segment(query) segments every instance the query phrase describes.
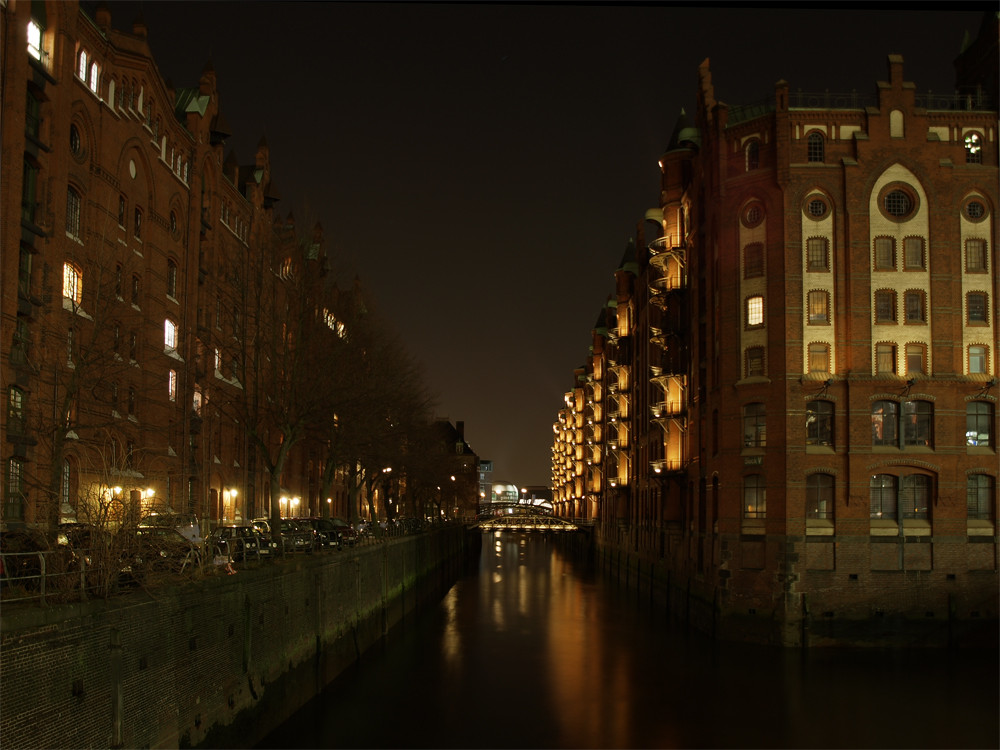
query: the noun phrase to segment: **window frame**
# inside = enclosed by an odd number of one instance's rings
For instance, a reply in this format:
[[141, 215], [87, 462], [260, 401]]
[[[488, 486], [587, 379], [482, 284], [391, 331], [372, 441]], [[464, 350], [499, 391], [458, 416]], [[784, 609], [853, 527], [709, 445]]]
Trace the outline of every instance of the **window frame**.
[[899, 414], [901, 410], [899, 402], [886, 399], [873, 401], [870, 409], [872, 432], [872, 447], [899, 447]]
[[763, 474], [755, 473], [744, 476], [742, 484], [743, 506], [743, 519], [766, 519], [766, 485]]
[[166, 352], [176, 352], [178, 345], [179, 333], [177, 323], [169, 317], [164, 319], [164, 346]]
[[763, 243], [749, 243], [744, 248], [744, 279], [761, 277], [765, 275], [765, 271], [764, 248]]
[[[907, 374], [916, 374], [927, 375], [927, 348], [925, 344], [919, 343], [906, 343], [904, 352]], [[919, 357], [920, 363], [918, 368], [911, 367], [911, 358]]]
[[74, 305], [78, 307], [82, 305], [83, 280], [83, 273], [79, 266], [68, 260], [63, 263], [63, 285], [62, 293], [63, 299], [67, 299]]
[[817, 130], [812, 130], [806, 135], [807, 157], [807, 163], [821, 163], [825, 162], [825, 145], [826, 139], [823, 133]]
[[68, 185], [67, 190], [66, 219], [66, 224], [65, 229], [67, 236], [71, 237], [76, 240], [80, 240], [82, 209], [82, 195], [73, 187]]
[[897, 271], [896, 243], [895, 238], [883, 236], [873, 238], [873, 256], [872, 267], [874, 271]]
[[807, 293], [807, 321], [808, 325], [830, 325], [830, 296], [828, 291], [824, 290], [809, 290]]
[[[988, 326], [989, 322], [989, 296], [987, 291], [971, 291], [966, 294], [966, 325], [971, 326]], [[972, 317], [975, 310], [976, 318]]]
[[874, 520], [897, 520], [898, 515], [898, 478], [895, 474], [872, 474], [869, 484], [869, 519]]
[[993, 521], [995, 517], [996, 497], [996, 477], [985, 473], [976, 473], [967, 475], [967, 520]]
[[965, 443], [967, 447], [993, 448], [995, 441], [994, 431], [995, 409], [992, 403], [985, 401], [968, 401], [966, 405], [966, 416]]
[[[811, 373], [830, 373], [830, 345], [824, 342], [809, 342], [807, 349], [807, 370]], [[817, 362], [816, 357], [822, 357], [822, 363]]]
[[[987, 241], [982, 238], [967, 238], [965, 242], [965, 273], [984, 274], [988, 272], [988, 263]], [[973, 248], [976, 248], [975, 252], [971, 252]], [[975, 264], [971, 261], [975, 259]]]
[[922, 520], [928, 520], [930, 516], [930, 506], [933, 500], [933, 477], [920, 473], [911, 473], [901, 477], [899, 482], [898, 505], [903, 519]]
[[903, 298], [904, 324], [915, 325], [926, 325], [927, 321], [926, 316], [926, 293], [924, 290], [912, 289], [904, 291]]
[[[751, 346], [746, 348], [745, 357], [746, 377], [766, 377], [765, 347], [761, 346]], [[759, 367], [755, 367], [754, 364], [759, 364]]]
[[743, 438], [742, 443], [744, 448], [766, 448], [766, 405], [762, 402], [750, 402], [743, 405], [741, 410], [743, 430]]
[[[967, 362], [969, 374], [987, 374], [989, 371], [989, 346], [982, 344], [970, 344], [967, 350]], [[978, 367], [974, 370], [973, 363], [978, 363]]]
[[806, 445], [834, 447], [835, 406], [833, 402], [822, 399], [815, 399], [806, 403]]
[[[908, 236], [903, 238], [903, 266], [904, 270], [911, 270], [922, 271], [926, 270], [926, 243], [923, 237], [919, 236]], [[914, 245], [918, 246], [919, 257], [914, 264], [912, 255]]]
[[765, 322], [765, 309], [764, 296], [761, 294], [755, 294], [747, 297], [744, 304], [745, 314], [745, 325], [748, 330], [764, 328]]
[[830, 520], [834, 519], [835, 485], [835, 478], [832, 474], [821, 472], [816, 472], [806, 476], [805, 502], [806, 520]]
[[[827, 238], [823, 237], [811, 237], [806, 239], [806, 258], [807, 272], [827, 272], [830, 270], [829, 257], [829, 242]], [[818, 262], [820, 254], [822, 262]]]
[[981, 164], [983, 161], [982, 150], [984, 140], [982, 134], [977, 131], [971, 131], [964, 136], [963, 141], [965, 156], [965, 164]]

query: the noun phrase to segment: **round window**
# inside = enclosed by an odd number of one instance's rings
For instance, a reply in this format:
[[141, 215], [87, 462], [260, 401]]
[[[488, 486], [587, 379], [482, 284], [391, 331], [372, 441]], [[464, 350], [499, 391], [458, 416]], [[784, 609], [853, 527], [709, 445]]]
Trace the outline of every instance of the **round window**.
[[806, 213], [812, 218], [818, 220], [823, 218], [828, 214], [829, 208], [827, 203], [822, 197], [813, 197], [806, 203]]
[[764, 209], [762, 204], [758, 202], [752, 202], [744, 211], [742, 219], [744, 225], [748, 227], [755, 227], [762, 223], [764, 216]]
[[988, 212], [985, 203], [979, 199], [973, 199], [966, 202], [963, 208], [963, 212], [966, 218], [972, 221], [977, 222], [982, 220], [986, 217]]
[[907, 186], [899, 184], [892, 184], [883, 189], [879, 196], [879, 207], [882, 214], [887, 218], [894, 221], [906, 221], [916, 212], [918, 205], [918, 199], [915, 192]]

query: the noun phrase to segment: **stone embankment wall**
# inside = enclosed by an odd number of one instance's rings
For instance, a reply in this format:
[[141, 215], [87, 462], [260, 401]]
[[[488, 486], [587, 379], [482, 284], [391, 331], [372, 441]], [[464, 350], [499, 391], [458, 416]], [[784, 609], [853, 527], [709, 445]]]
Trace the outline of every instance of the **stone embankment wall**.
[[0, 744], [3, 748], [216, 747], [253, 745], [316, 694], [423, 599], [440, 596], [460, 574], [467, 537], [462, 527], [448, 527], [338, 553], [301, 557], [170, 588], [135, 592], [112, 600], [45, 608], [5, 607], [0, 614], [0, 678], [3, 696], [0, 714]]

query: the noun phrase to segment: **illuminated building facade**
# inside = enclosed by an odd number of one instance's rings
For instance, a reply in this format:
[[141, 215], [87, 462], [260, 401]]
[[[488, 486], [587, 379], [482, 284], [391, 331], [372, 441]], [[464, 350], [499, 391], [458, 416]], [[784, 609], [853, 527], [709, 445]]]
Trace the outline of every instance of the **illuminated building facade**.
[[[256, 459], [247, 426], [224, 407], [253, 395], [260, 369], [246, 354], [249, 327], [283, 304], [279, 291], [253, 290], [248, 278], [271, 265], [322, 266], [322, 252], [302, 256], [293, 225], [276, 219], [267, 143], [262, 142], [249, 166], [223, 157], [229, 130], [220, 110], [215, 73], [207, 66], [195, 88], [170, 89], [157, 72], [141, 21], [128, 34], [111, 28], [111, 12], [103, 5], [92, 20], [73, 2], [36, 2], [8, 2], [1, 13], [4, 94], [0, 239], [2, 243], [0, 372], [3, 394], [3, 525], [50, 526], [65, 520], [107, 520], [84, 517], [83, 509], [138, 515], [152, 509], [196, 512], [204, 522], [245, 519], [266, 513], [268, 479]], [[305, 448], [288, 460], [287, 487], [312, 512], [325, 513], [309, 472], [316, 466]], [[319, 305], [331, 292], [322, 285], [313, 290]], [[308, 248], [321, 247], [321, 235]]]
[[781, 80], [768, 101], [742, 108], [716, 101], [707, 60], [700, 68], [694, 123], [681, 116], [662, 161], [660, 206], [646, 214], [637, 231], [637, 250], [616, 272], [616, 295], [594, 330], [594, 343], [555, 426], [553, 481], [558, 515], [583, 518], [596, 505], [598, 547], [630, 583], [665, 592], [667, 606], [721, 637], [794, 645], [849, 638], [855, 624], [903, 620], [917, 642], [955, 639], [997, 619], [998, 353], [998, 281], [997, 18], [988, 13], [979, 36], [955, 63], [958, 74], [955, 96], [923, 96], [904, 78], [902, 58], [888, 57], [888, 80], [878, 83], [873, 96], [795, 93]]

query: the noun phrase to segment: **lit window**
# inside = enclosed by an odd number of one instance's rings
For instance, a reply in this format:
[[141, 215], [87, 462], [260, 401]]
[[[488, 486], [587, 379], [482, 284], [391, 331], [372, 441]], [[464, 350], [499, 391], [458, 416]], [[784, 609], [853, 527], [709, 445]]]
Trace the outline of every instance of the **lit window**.
[[967, 297], [967, 321], [969, 325], [985, 325], [988, 320], [987, 305], [988, 307], [987, 294], [984, 292], [970, 292]]
[[985, 273], [987, 270], [987, 262], [986, 241], [981, 239], [970, 239], [966, 241], [966, 271], [970, 273]]
[[743, 486], [744, 511], [743, 516], [749, 519], [761, 519], [766, 517], [766, 489], [762, 475], [755, 474], [744, 477]]
[[807, 476], [806, 484], [806, 511], [807, 519], [833, 519], [833, 503], [834, 477], [828, 474], [818, 473]]
[[175, 351], [177, 347], [177, 332], [176, 325], [171, 319], [166, 319], [164, 327], [164, 341], [166, 350]]
[[766, 428], [765, 407], [763, 403], [756, 402], [748, 404], [743, 407], [743, 415], [744, 437], [743, 443], [745, 447], [766, 447]]
[[993, 477], [983, 474], [974, 474], [967, 477], [967, 500], [968, 518], [972, 520], [993, 520], [995, 503], [995, 481]]
[[177, 394], [177, 370], [169, 370], [168, 375], [168, 397], [171, 402], [176, 402]]
[[982, 137], [977, 133], [970, 133], [964, 138], [965, 144], [966, 163], [982, 163]]
[[807, 158], [808, 162], [823, 162], [825, 159], [825, 144], [823, 134], [815, 131], [809, 134], [807, 141]]
[[810, 373], [824, 373], [829, 372], [830, 368], [829, 361], [829, 348], [827, 344], [814, 342], [809, 344], [808, 351], [808, 368]]
[[763, 297], [759, 295], [748, 297], [746, 304], [746, 318], [748, 327], [754, 327], [763, 325], [764, 319], [763, 307], [764, 303]]
[[80, 239], [81, 214], [81, 198], [79, 193], [72, 188], [67, 188], [67, 195], [66, 224], [66, 234], [74, 238]]
[[828, 243], [826, 238], [811, 238], [807, 240], [807, 271], [825, 271], [829, 270], [828, 249]]
[[872, 476], [870, 483], [870, 518], [877, 520], [896, 520], [897, 499], [896, 495], [897, 479], [894, 475], [882, 474]]
[[926, 374], [926, 349], [924, 345], [920, 344], [907, 344], [905, 348], [906, 364], [907, 374]]
[[808, 321], [810, 325], [823, 325], [829, 323], [829, 294], [825, 291], [817, 291], [816, 290], [808, 292]]
[[222, 357], [220, 349], [215, 348], [214, 353], [214, 367], [217, 374], [221, 374], [222, 364]]
[[81, 80], [86, 81], [86, 78], [88, 70], [88, 56], [86, 50], [80, 49], [79, 62], [77, 74]]
[[70, 300], [77, 305], [82, 304], [82, 275], [79, 269], [73, 263], [65, 262], [64, 267], [63, 290], [63, 297]]
[[91, 65], [90, 72], [89, 87], [93, 93], [97, 94], [98, 88], [98, 74], [99, 70], [97, 62], [93, 62]]
[[7, 431], [9, 435], [21, 435], [24, 431], [24, 418], [25, 392], [17, 386], [10, 386], [8, 394], [7, 425]]
[[43, 55], [41, 47], [42, 43], [42, 29], [34, 19], [29, 21], [27, 28], [27, 50], [30, 56], [37, 60], [41, 61]]
[[994, 417], [994, 410], [993, 405], [987, 402], [974, 401], [967, 404], [966, 409], [966, 445], [974, 447], [989, 447], [993, 446], [992, 429]]
[[834, 406], [831, 401], [816, 400], [807, 403], [806, 416], [806, 445], [833, 446], [833, 430]]

